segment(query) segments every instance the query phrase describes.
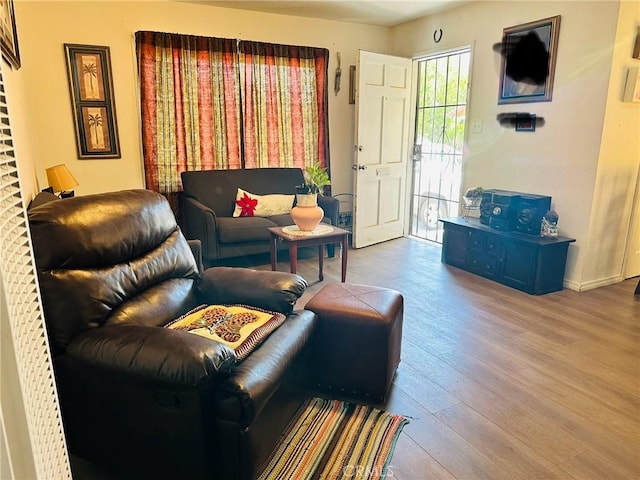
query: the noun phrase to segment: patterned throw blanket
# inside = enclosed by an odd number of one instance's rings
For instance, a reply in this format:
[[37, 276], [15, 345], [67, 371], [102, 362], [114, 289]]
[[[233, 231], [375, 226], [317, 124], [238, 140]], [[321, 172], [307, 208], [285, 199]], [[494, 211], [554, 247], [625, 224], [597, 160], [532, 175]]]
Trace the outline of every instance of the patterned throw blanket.
[[241, 305], [202, 305], [164, 326], [165, 327], [199, 335], [225, 344], [234, 350], [238, 361], [243, 360], [271, 333], [284, 322], [286, 318], [284, 314]]

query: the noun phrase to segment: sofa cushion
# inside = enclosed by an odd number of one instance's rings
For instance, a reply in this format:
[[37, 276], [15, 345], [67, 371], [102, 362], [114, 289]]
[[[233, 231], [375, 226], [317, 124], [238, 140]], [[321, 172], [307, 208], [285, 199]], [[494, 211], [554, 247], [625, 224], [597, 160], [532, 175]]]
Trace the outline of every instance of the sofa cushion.
[[285, 319], [285, 314], [242, 305], [202, 305], [169, 323], [164, 327], [198, 335], [226, 345], [234, 350], [237, 360], [240, 361], [247, 357], [266, 337], [283, 323]]
[[270, 234], [267, 228], [277, 226], [274, 222], [267, 218], [261, 217], [218, 217], [218, 239], [220, 243], [244, 243], [249, 242], [264, 241], [268, 242], [270, 239]]
[[235, 209], [233, 213], [233, 217], [248, 216], [269, 217], [271, 216], [285, 214], [291, 211], [295, 197], [295, 195], [276, 194], [262, 195], [257, 195], [239, 188], [238, 187], [236, 196]]
[[290, 214], [291, 213], [287, 213], [285, 214], [270, 216], [269, 219], [271, 221], [278, 226], [285, 226], [294, 225], [294, 222]]

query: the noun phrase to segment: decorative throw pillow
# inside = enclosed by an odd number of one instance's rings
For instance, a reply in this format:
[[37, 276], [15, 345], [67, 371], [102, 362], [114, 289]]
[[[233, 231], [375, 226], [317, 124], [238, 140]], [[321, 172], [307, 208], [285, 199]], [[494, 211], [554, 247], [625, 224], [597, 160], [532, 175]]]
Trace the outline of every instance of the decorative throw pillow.
[[236, 205], [232, 217], [249, 216], [268, 217], [274, 215], [289, 213], [293, 206], [295, 195], [276, 194], [262, 195], [257, 195], [238, 188], [236, 196]]
[[225, 344], [234, 350], [238, 361], [243, 360], [271, 333], [284, 322], [286, 318], [284, 314], [241, 305], [201, 305], [175, 320], [168, 323], [165, 327], [199, 335]]

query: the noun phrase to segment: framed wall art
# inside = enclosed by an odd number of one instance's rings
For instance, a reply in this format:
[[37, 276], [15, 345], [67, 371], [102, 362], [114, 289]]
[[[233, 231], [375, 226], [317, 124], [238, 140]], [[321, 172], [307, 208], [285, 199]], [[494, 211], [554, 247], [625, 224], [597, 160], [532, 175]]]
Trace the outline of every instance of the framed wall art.
[[498, 104], [507, 104], [551, 101], [553, 88], [560, 23], [560, 16], [556, 16], [503, 29], [502, 41], [500, 45], [501, 58], [500, 83]]
[[640, 103], [640, 68], [638, 67], [628, 69], [624, 92], [623, 101], [628, 102]]
[[114, 101], [109, 47], [101, 46], [70, 44], [64, 44], [67, 64], [67, 69], [74, 120], [78, 159], [96, 159], [121, 158]]
[[0, 48], [4, 57], [13, 68], [18, 69], [21, 67], [18, 45], [18, 41], [14, 12], [13, 0], [0, 0]]

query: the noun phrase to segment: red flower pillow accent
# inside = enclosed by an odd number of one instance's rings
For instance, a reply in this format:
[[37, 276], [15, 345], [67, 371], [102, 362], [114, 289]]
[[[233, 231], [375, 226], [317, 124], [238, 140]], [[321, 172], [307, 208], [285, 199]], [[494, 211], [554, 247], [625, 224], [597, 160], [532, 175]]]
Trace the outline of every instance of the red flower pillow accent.
[[236, 204], [241, 208], [240, 216], [254, 216], [255, 210], [258, 204], [258, 200], [250, 197], [245, 192], [242, 198], [236, 200]]
[[249, 216], [260, 217], [267, 217], [289, 213], [293, 206], [295, 195], [281, 194], [277, 194], [257, 195], [237, 187], [237, 190], [234, 205], [233, 217]]

